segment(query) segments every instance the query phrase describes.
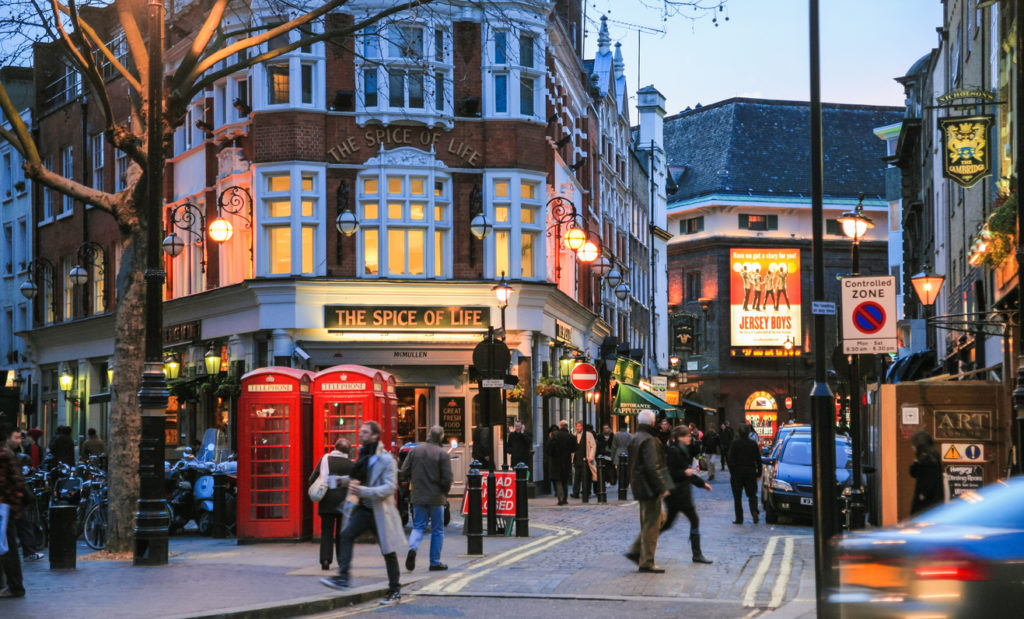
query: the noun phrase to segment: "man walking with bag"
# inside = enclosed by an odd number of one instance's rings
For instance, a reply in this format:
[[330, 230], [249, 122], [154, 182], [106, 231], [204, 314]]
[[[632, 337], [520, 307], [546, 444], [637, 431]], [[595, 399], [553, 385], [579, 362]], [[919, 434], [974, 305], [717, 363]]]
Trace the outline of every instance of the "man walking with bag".
[[660, 530], [663, 519], [661, 503], [673, 487], [666, 468], [665, 447], [657, 437], [654, 425], [656, 417], [653, 411], [643, 410], [637, 416], [637, 431], [628, 448], [629, 460], [631, 464], [631, 482], [634, 498], [639, 502], [640, 522], [640, 532], [625, 557], [637, 563], [640, 572], [653, 573], [665, 573], [664, 569], [655, 565], [654, 560]]
[[411, 503], [413, 507], [413, 528], [409, 540], [409, 548], [405, 563], [406, 569], [413, 572], [419, 546], [429, 523], [431, 533], [429, 571], [447, 570], [448, 566], [440, 561], [444, 534], [444, 508], [453, 479], [449, 453], [442, 447], [443, 431], [442, 426], [433, 426], [426, 441], [411, 450], [406, 457], [400, 473], [401, 478], [410, 480]]
[[348, 493], [359, 501], [354, 504], [346, 501], [345, 507], [347, 514], [345, 524], [340, 537], [338, 563], [339, 571], [337, 576], [321, 579], [322, 583], [337, 590], [350, 587], [350, 570], [355, 539], [367, 529], [374, 529], [384, 558], [389, 582], [389, 592], [381, 604], [386, 606], [400, 601], [400, 572], [397, 554], [406, 541], [400, 516], [395, 505], [395, 493], [397, 486], [397, 468], [393, 456], [380, 445], [381, 428], [375, 421], [364, 421], [359, 431], [360, 450], [358, 459], [352, 470]]

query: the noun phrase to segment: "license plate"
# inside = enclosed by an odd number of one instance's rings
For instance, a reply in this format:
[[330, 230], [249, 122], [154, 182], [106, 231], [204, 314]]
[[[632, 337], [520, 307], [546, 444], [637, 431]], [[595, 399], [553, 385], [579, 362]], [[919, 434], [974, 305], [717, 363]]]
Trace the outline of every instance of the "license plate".
[[803, 505], [813, 505], [813, 498], [807, 497], [801, 497], [800, 500], [800, 504]]

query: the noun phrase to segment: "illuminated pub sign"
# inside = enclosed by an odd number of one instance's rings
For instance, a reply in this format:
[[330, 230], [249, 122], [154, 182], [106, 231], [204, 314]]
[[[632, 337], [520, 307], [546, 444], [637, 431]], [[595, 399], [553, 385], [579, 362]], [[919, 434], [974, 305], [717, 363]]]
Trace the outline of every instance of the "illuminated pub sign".
[[473, 332], [486, 331], [490, 324], [490, 310], [487, 306], [473, 307], [441, 306], [389, 306], [325, 305], [324, 310], [325, 327], [332, 332], [348, 332], [352, 331], [381, 332], [401, 331], [406, 332]]
[[[801, 308], [800, 249], [750, 248], [752, 249], [730, 249], [730, 338], [733, 356], [787, 356], [801, 349]], [[782, 354], [765, 354], [768, 350], [787, 351]], [[791, 344], [791, 350], [786, 350], [787, 339]]]
[[990, 114], [981, 116], [939, 118], [938, 123], [943, 139], [943, 175], [966, 188], [971, 187], [983, 178], [991, 174], [991, 158], [988, 139], [989, 129], [994, 119]]

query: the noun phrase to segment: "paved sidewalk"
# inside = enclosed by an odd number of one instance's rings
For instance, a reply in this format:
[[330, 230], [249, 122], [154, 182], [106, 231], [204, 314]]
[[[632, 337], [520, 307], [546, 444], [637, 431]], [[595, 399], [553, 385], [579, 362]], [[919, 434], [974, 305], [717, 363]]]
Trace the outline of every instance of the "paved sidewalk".
[[[322, 612], [377, 598], [386, 592], [386, 572], [377, 544], [356, 544], [352, 569], [353, 587], [343, 593], [323, 586], [318, 579], [336, 573], [334, 564], [331, 571], [321, 571], [318, 560], [319, 542], [255, 544], [238, 545], [234, 539], [215, 540], [204, 537], [170, 537], [170, 562], [164, 567], [132, 567], [130, 561], [84, 560], [83, 556], [95, 552], [80, 542], [77, 570], [50, 570], [48, 559], [23, 564], [26, 598], [0, 601], [0, 617], [77, 617], [281, 617]], [[455, 574], [480, 558], [465, 556], [466, 544], [453, 500], [453, 520], [447, 529], [442, 559], [450, 568], [448, 572], [428, 572], [429, 537], [421, 543], [417, 570], [411, 573], [404, 569], [404, 550], [400, 557], [403, 586]], [[484, 539], [484, 560], [551, 533], [534, 527], [531, 538], [497, 537]]]

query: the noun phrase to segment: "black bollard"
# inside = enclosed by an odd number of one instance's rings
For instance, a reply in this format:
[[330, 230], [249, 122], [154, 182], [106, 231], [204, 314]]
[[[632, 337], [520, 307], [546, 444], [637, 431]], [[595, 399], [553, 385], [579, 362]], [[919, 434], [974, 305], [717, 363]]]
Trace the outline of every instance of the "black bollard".
[[596, 461], [597, 471], [597, 502], [600, 504], [607, 503], [607, 490], [605, 486], [605, 481], [606, 465], [609, 459], [606, 456], [602, 455], [597, 457]]
[[515, 466], [516, 480], [516, 489], [515, 524], [517, 537], [529, 537], [528, 495], [527, 486], [527, 482], [529, 467], [524, 463], [521, 462]]
[[482, 529], [482, 504], [481, 487], [482, 475], [479, 470], [480, 462], [474, 460], [467, 475], [468, 508], [466, 533], [467, 541], [467, 555], [483, 555]]
[[627, 495], [627, 491], [629, 479], [629, 472], [628, 453], [623, 451], [620, 455], [618, 474], [618, 501], [625, 501], [628, 499]]
[[488, 470], [487, 479], [487, 495], [486, 499], [487, 507], [487, 535], [492, 536], [498, 534], [496, 493], [496, 476], [493, 468]]
[[227, 475], [222, 471], [213, 471], [213, 505], [211, 529], [211, 534], [213, 538], [225, 538], [227, 533], [227, 528], [225, 523], [226, 517], [225, 503], [226, 499]]
[[[50, 569], [76, 569], [77, 519], [77, 505], [51, 505], [49, 509], [49, 524], [50, 540], [49, 553]], [[9, 526], [13, 526], [12, 522]]]

